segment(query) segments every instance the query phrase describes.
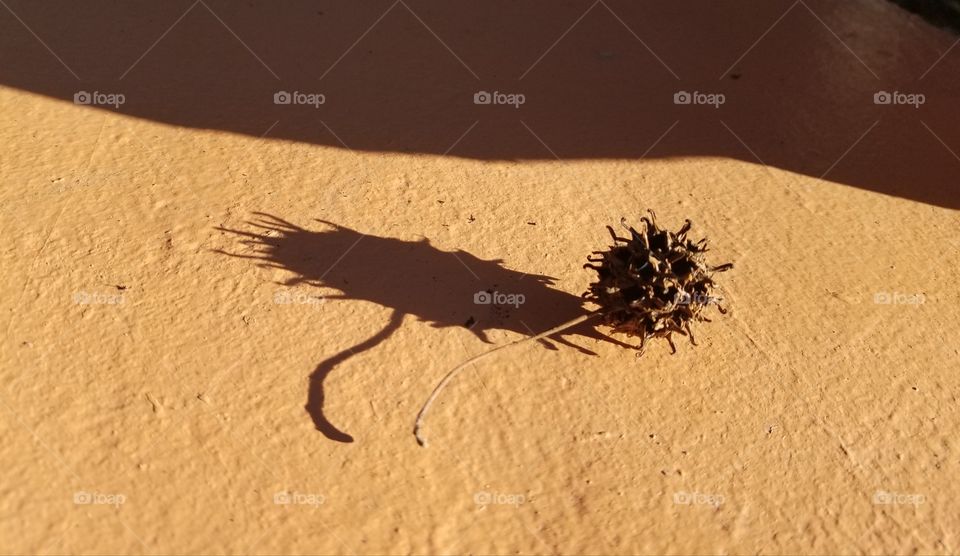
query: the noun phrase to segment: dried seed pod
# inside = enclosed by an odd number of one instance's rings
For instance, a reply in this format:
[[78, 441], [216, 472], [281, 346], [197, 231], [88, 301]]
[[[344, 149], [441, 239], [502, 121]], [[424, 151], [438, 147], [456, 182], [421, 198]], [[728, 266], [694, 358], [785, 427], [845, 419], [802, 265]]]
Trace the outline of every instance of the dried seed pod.
[[644, 227], [642, 234], [621, 220], [621, 224], [631, 233], [630, 239], [618, 237], [611, 227], [607, 227], [615, 243], [608, 251], [595, 251], [588, 259], [592, 264], [583, 265], [598, 272], [598, 279], [582, 297], [597, 304], [599, 308], [537, 335], [492, 348], [465, 361], [447, 373], [427, 399], [417, 416], [414, 427], [414, 435], [421, 446], [428, 445], [422, 430], [430, 407], [448, 383], [468, 366], [498, 351], [551, 336], [583, 322], [597, 318], [615, 331], [639, 337], [641, 343], [638, 349], [643, 352], [647, 338], [664, 336], [675, 353], [671, 335], [675, 333], [686, 335], [695, 343], [690, 324], [694, 321], [710, 321], [701, 314], [706, 305], [716, 304], [721, 313], [727, 312], [719, 305], [720, 298], [710, 295], [715, 286], [711, 275], [733, 268], [732, 262], [711, 268], [705, 261], [706, 239], [695, 242], [686, 238], [692, 224], [688, 219], [676, 234], [657, 227], [653, 211], [649, 211], [651, 218], [641, 217]]
[[648, 338], [665, 337], [675, 353], [676, 349], [671, 337], [675, 333], [687, 336], [696, 345], [690, 323], [697, 321], [710, 321], [702, 313], [708, 305], [714, 304], [722, 314], [726, 312], [720, 304], [721, 298], [712, 294], [714, 288], [713, 273], [726, 271], [733, 267], [732, 263], [711, 267], [705, 261], [706, 238], [695, 242], [686, 237], [692, 225], [688, 219], [676, 233], [658, 227], [653, 210], [648, 218], [642, 217], [643, 228], [639, 232], [621, 219], [621, 224], [631, 233], [629, 238], [620, 237], [608, 226], [614, 245], [606, 251], [596, 251], [588, 259], [589, 263], [583, 266], [597, 271], [598, 278], [584, 295], [585, 299], [599, 305], [601, 323], [611, 327], [614, 331], [641, 338], [639, 349], [642, 354]]

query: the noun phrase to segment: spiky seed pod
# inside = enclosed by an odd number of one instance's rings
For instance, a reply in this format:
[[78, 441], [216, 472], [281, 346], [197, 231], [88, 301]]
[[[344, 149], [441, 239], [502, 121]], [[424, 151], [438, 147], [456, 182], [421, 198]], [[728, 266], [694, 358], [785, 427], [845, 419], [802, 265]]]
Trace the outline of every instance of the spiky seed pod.
[[596, 318], [616, 331], [640, 337], [640, 354], [648, 337], [665, 337], [675, 352], [671, 336], [675, 332], [687, 336], [696, 345], [689, 325], [694, 321], [710, 321], [700, 313], [709, 304], [715, 303], [722, 313], [726, 312], [718, 303], [720, 299], [710, 295], [715, 285], [712, 279], [713, 273], [726, 271], [734, 266], [730, 263], [710, 268], [705, 262], [706, 238], [694, 243], [686, 237], [691, 225], [689, 219], [676, 234], [659, 228], [656, 224], [654, 211], [650, 211], [650, 218], [642, 217], [645, 227], [641, 234], [621, 219], [621, 224], [630, 231], [631, 239], [618, 237], [611, 227], [607, 226], [615, 244], [607, 251], [596, 251], [587, 260], [600, 265], [583, 265], [598, 272], [598, 278], [582, 296], [601, 307], [539, 334], [495, 347], [465, 361], [448, 372], [435, 388], [418, 413], [414, 427], [415, 438], [422, 447], [428, 444], [422, 430], [430, 407], [448, 383], [469, 365], [504, 349], [549, 337], [581, 323]]
[[709, 305], [714, 304], [722, 314], [727, 312], [719, 304], [720, 298], [711, 295], [714, 288], [713, 273], [726, 271], [733, 267], [732, 263], [711, 267], [705, 262], [706, 238], [694, 242], [686, 237], [692, 225], [689, 219], [675, 234], [656, 225], [655, 214], [651, 209], [649, 218], [642, 216], [643, 230], [639, 232], [621, 219], [621, 224], [630, 232], [631, 238], [618, 237], [611, 227], [607, 227], [615, 243], [608, 251], [594, 251], [584, 267], [594, 269], [599, 275], [583, 297], [599, 306], [601, 322], [616, 331], [641, 338], [638, 350], [642, 353], [648, 338], [665, 337], [675, 354], [676, 348], [672, 340], [673, 333], [688, 336], [692, 344], [696, 344], [691, 328], [691, 322], [710, 320], [701, 313]]

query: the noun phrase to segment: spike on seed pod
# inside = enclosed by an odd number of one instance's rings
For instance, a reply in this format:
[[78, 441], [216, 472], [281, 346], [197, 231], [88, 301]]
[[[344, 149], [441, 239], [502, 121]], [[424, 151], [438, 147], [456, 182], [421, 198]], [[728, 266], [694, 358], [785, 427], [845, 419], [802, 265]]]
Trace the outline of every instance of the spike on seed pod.
[[708, 305], [715, 305], [722, 314], [721, 297], [713, 295], [715, 284], [712, 274], [732, 269], [731, 263], [711, 267], [705, 259], [706, 238], [695, 242], [686, 236], [693, 224], [688, 219], [676, 233], [658, 227], [654, 211], [649, 211], [650, 217], [641, 217], [643, 227], [638, 231], [621, 218], [621, 224], [630, 234], [629, 238], [620, 237], [608, 226], [614, 245], [607, 250], [593, 253], [584, 267], [597, 271], [597, 278], [582, 297], [600, 306], [600, 322], [618, 332], [641, 338], [639, 348], [641, 355], [649, 338], [665, 338], [675, 353], [676, 349], [672, 339], [674, 333], [686, 336], [696, 345], [691, 326], [694, 322], [710, 320], [703, 314]]
[[695, 242], [686, 237], [693, 224], [688, 219], [676, 233], [658, 227], [654, 211], [649, 210], [649, 217], [641, 217], [642, 231], [638, 231], [621, 218], [621, 225], [630, 232], [630, 238], [618, 237], [612, 227], [606, 226], [615, 243], [607, 251], [593, 251], [584, 267], [597, 271], [597, 279], [582, 296], [585, 300], [597, 304], [599, 308], [537, 335], [492, 348], [465, 361], [447, 373], [433, 391], [417, 415], [413, 434], [421, 446], [427, 445], [422, 429], [429, 409], [446, 385], [460, 372], [471, 364], [498, 351], [523, 343], [542, 339], [594, 318], [617, 332], [640, 338], [638, 356], [642, 354], [648, 338], [665, 338], [675, 354], [676, 348], [671, 337], [675, 333], [686, 336], [696, 345], [691, 326], [695, 322], [711, 320], [702, 314], [708, 305], [715, 304], [721, 313], [727, 312], [720, 304], [721, 297], [711, 295], [716, 286], [712, 274], [733, 268], [732, 262], [712, 267], [704, 260], [707, 249], [706, 237]]

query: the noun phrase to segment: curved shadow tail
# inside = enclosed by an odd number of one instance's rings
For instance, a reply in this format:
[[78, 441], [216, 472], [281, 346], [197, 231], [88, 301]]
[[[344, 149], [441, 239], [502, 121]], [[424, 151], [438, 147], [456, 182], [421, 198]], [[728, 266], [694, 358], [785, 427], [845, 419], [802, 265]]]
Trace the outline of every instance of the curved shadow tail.
[[347, 443], [353, 442], [353, 437], [335, 427], [326, 417], [323, 412], [324, 396], [323, 382], [329, 373], [336, 367], [350, 358], [374, 347], [386, 339], [399, 328], [404, 315], [398, 311], [393, 311], [388, 322], [384, 328], [366, 340], [342, 351], [335, 355], [321, 362], [310, 376], [310, 380], [307, 403], [305, 407], [318, 431], [331, 440]]

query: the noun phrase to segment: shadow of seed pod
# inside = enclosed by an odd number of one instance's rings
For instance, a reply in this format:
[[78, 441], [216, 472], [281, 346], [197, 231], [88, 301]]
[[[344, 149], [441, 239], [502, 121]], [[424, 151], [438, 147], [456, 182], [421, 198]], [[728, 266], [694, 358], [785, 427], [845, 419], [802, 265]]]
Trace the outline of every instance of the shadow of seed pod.
[[705, 261], [707, 242], [705, 238], [695, 242], [686, 237], [692, 225], [690, 219], [675, 233], [658, 227], [653, 210], [648, 217], [641, 217], [643, 226], [640, 232], [621, 219], [621, 225], [631, 233], [629, 238], [618, 237], [611, 227], [607, 226], [615, 244], [606, 251], [594, 251], [584, 266], [597, 271], [597, 279], [584, 295], [585, 300], [598, 304], [601, 322], [616, 331], [641, 338], [639, 348], [641, 355], [649, 338], [665, 337], [675, 354], [676, 348], [671, 338], [674, 333], [688, 336], [691, 342], [696, 345], [691, 326], [694, 321], [710, 321], [703, 313], [709, 305], [715, 305], [721, 313], [727, 312], [720, 304], [721, 298], [713, 294], [715, 287], [712, 274], [733, 268], [733, 263], [711, 266]]
[[593, 251], [584, 267], [597, 271], [597, 279], [582, 296], [586, 301], [598, 304], [599, 308], [537, 335], [499, 346], [468, 359], [448, 372], [435, 388], [417, 415], [414, 431], [417, 442], [424, 448], [427, 444], [423, 431], [426, 416], [432, 404], [450, 381], [469, 365], [498, 351], [523, 343], [540, 340], [588, 320], [594, 319], [618, 332], [641, 338], [637, 356], [642, 355], [648, 338], [665, 338], [675, 354], [676, 348], [671, 338], [674, 332], [685, 336], [696, 346], [690, 323], [711, 320], [702, 314], [708, 305], [715, 305], [722, 314], [727, 312], [720, 304], [721, 298], [712, 294], [715, 287], [712, 274], [733, 268], [732, 262], [712, 267], [705, 260], [707, 242], [705, 238], [695, 242], [686, 237], [693, 223], [688, 219], [676, 233], [657, 227], [654, 211], [649, 210], [649, 217], [642, 217], [643, 229], [638, 231], [621, 218], [621, 225], [630, 232], [630, 238], [618, 237], [612, 227], [606, 226], [615, 243], [607, 251]]

